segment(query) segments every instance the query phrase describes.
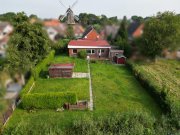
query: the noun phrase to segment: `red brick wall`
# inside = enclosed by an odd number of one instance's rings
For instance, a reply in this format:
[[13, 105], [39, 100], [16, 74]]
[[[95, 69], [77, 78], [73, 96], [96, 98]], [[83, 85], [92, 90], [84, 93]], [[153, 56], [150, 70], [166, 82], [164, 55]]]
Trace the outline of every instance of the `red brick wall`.
[[90, 40], [95, 40], [100, 39], [100, 35], [94, 30], [91, 31], [91, 32], [87, 34], [87, 38], [84, 38]]
[[[101, 53], [101, 57], [109, 58], [109, 49], [101, 49], [104, 50], [104, 53]], [[89, 54], [87, 55], [93, 58], [96, 58], [97, 57], [98, 59], [99, 55], [98, 50], [100, 49], [92, 49], [95, 50], [95, 54]], [[73, 57], [74, 56], [78, 56], [75, 54], [73, 54], [73, 49], [69, 49], [69, 56]], [[86, 49], [77, 49], [77, 52], [81, 52], [79, 51], [84, 50], [86, 51]], [[89, 48], [88, 50], [90, 50]]]

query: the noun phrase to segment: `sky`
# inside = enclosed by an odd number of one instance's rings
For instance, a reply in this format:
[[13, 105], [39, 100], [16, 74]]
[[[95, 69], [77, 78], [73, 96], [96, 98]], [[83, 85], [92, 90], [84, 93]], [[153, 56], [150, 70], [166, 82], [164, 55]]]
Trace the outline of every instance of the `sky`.
[[[98, 15], [104, 14], [110, 17], [114, 16], [118, 16], [119, 19], [124, 17], [122, 16], [126, 16], [129, 18], [133, 15], [138, 15], [144, 17], [155, 15], [158, 12], [169, 11], [173, 11], [179, 14], [180, 14], [180, 0], [79, 0], [75, 7], [73, 9], [74, 13], [77, 15], [80, 13], [92, 13]], [[59, 16], [60, 15], [65, 13], [66, 9], [62, 6], [60, 4], [58, 0], [0, 0], [0, 14], [2, 14], [8, 12], [19, 12], [24, 11], [27, 15], [34, 14], [41, 18], [58, 18]], [[72, 4], [77, 0], [61, 0], [67, 7]]]

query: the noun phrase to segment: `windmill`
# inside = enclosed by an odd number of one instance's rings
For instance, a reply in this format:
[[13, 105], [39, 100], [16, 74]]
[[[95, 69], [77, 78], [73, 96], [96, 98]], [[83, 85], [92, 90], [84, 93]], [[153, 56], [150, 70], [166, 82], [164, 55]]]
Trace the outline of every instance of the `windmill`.
[[66, 16], [67, 18], [67, 24], [75, 24], [75, 21], [79, 21], [79, 20], [78, 16], [74, 15], [73, 10], [72, 10], [78, 2], [78, 0], [77, 0], [72, 4], [73, 5], [68, 7], [68, 8], [60, 1], [62, 0], [59, 0], [59, 2], [63, 7], [67, 9], [64, 15], [60, 15], [59, 20], [63, 21]]

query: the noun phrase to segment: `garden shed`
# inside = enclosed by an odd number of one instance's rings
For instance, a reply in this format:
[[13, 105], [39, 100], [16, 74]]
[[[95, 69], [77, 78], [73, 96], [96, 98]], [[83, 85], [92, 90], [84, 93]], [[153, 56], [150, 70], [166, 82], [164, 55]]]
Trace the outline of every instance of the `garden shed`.
[[114, 62], [117, 64], [125, 64], [126, 62], [126, 57], [123, 55], [118, 55], [114, 57]]
[[123, 55], [124, 51], [125, 50], [112, 49], [111, 48], [110, 53], [109, 55], [111, 56], [109, 56], [111, 60], [112, 62], [116, 56], [119, 55]]
[[49, 68], [49, 74], [50, 78], [71, 78], [73, 73], [74, 65], [73, 63], [68, 63], [66, 64], [52, 64]]

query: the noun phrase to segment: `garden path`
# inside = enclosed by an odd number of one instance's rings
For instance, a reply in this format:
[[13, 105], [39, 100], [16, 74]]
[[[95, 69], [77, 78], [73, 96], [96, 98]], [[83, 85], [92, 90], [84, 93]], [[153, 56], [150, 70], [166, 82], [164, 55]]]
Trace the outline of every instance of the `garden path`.
[[90, 65], [90, 60], [88, 60], [88, 66], [89, 80], [89, 88], [90, 98], [89, 107], [90, 111], [93, 111], [93, 97], [92, 84], [91, 76]]

